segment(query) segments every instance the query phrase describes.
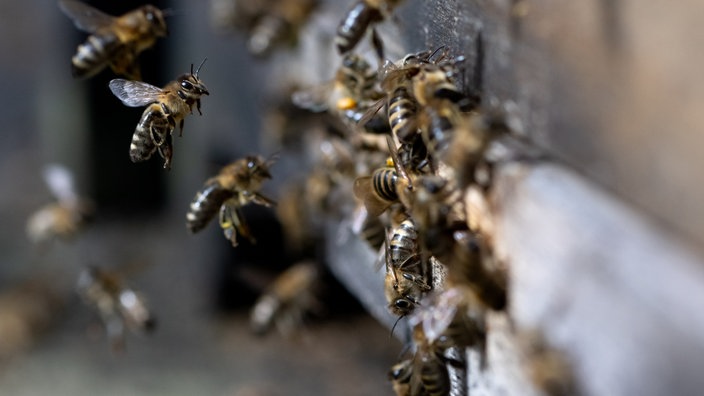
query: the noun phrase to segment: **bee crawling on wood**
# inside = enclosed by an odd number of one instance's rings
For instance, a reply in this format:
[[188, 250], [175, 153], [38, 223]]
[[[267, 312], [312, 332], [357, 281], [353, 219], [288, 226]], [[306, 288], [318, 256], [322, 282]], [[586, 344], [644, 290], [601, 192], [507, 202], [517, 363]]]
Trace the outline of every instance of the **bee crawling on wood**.
[[251, 202], [261, 205], [268, 206], [275, 205], [274, 201], [261, 194], [259, 190], [264, 180], [272, 178], [269, 169], [276, 160], [276, 155], [266, 160], [261, 156], [247, 156], [231, 163], [220, 170], [219, 174], [207, 180], [201, 190], [197, 192], [191, 204], [186, 217], [188, 229], [193, 233], [200, 232], [211, 220], [219, 210], [219, 223], [227, 239], [231, 242], [233, 246], [237, 246], [237, 233], [252, 243], [256, 242], [243, 216], [242, 207]]

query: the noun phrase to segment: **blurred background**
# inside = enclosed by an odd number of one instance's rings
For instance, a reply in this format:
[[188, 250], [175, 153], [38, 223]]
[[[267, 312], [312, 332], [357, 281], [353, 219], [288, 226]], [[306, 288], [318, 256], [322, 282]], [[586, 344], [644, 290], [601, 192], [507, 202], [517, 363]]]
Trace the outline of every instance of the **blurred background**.
[[[143, 109], [124, 107], [108, 89], [108, 81], [115, 77], [109, 69], [86, 81], [71, 78], [70, 59], [88, 34], [79, 31], [53, 1], [0, 2], [0, 72], [6, 76], [5, 93], [0, 99], [4, 124], [0, 158], [0, 215], [4, 219], [0, 239], [0, 395], [190, 395], [391, 394], [385, 374], [402, 348], [386, 329], [368, 316], [340, 284], [326, 274], [321, 313], [290, 337], [274, 331], [260, 338], [249, 329], [249, 309], [273, 276], [298, 258], [286, 255], [280, 228], [272, 210], [255, 208], [248, 215], [258, 239], [257, 247], [232, 248], [214, 223], [198, 234], [191, 236], [184, 224], [188, 204], [207, 178], [228, 162], [248, 154], [270, 155], [280, 148], [262, 143], [261, 114], [269, 99], [281, 96], [271, 75], [272, 64], [284, 58], [256, 59], [247, 52], [245, 36], [233, 29], [215, 29], [210, 1], [158, 1], [153, 4], [172, 13], [167, 20], [171, 34], [140, 56], [143, 79], [159, 87], [208, 58], [199, 74], [211, 92], [202, 102], [203, 116], [187, 116], [183, 137], [174, 139], [174, 165], [168, 173], [159, 158], [134, 165], [127, 154], [132, 134]], [[124, 352], [114, 351], [102, 327], [99, 315], [80, 298], [75, 287], [80, 274], [88, 265], [113, 270], [134, 264], [140, 269], [124, 276], [126, 284], [143, 294], [158, 323], [151, 334], [128, 333]], [[93, 200], [96, 210], [88, 227], [70, 240], [56, 240], [41, 246], [31, 242], [24, 231], [28, 218], [41, 207], [55, 200], [41, 173], [49, 163], [64, 165], [74, 176], [77, 193]], [[107, 14], [118, 15], [142, 5], [143, 1], [88, 1]], [[296, 163], [274, 165], [273, 180], [264, 192], [278, 200], [277, 180], [296, 173]], [[239, 277], [241, 265], [249, 265], [255, 276]], [[315, 78], [331, 78], [333, 70]], [[336, 20], [328, 34], [332, 37]]]

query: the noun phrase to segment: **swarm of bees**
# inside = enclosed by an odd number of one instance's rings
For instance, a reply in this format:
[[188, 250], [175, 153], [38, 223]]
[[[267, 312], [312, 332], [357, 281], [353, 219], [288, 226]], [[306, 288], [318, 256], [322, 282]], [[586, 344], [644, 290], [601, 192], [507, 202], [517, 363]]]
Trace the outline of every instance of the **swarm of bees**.
[[[464, 56], [453, 56], [450, 48], [444, 46], [410, 53], [394, 61], [387, 59], [376, 25], [390, 20], [402, 0], [355, 0], [340, 21], [333, 42], [341, 61], [331, 80], [295, 91], [285, 102], [288, 106], [275, 124], [281, 131], [271, 132], [283, 145], [296, 140], [304, 142], [300, 156], [309, 159], [303, 176], [285, 187], [277, 213], [292, 246], [314, 245], [326, 238], [323, 218], [344, 222], [378, 254], [387, 310], [398, 319], [408, 321], [408, 356], [392, 366], [388, 374], [395, 394], [402, 396], [466, 394], [450, 377], [451, 369], [466, 369], [466, 362], [451, 351], [471, 347], [486, 355], [487, 311], [504, 311], [508, 305], [506, 268], [493, 254], [492, 237], [473, 208], [491, 187], [492, 162], [486, 154], [492, 144], [512, 131], [479, 108], [477, 98], [467, 95], [461, 85]], [[74, 77], [91, 77], [109, 66], [115, 74], [127, 77], [110, 80], [109, 90], [128, 107], [146, 107], [133, 134], [129, 155], [133, 162], [147, 161], [157, 151], [169, 170], [173, 154], [172, 136], [177, 126], [181, 135], [185, 117], [196, 109], [201, 115], [201, 97], [210, 93], [198, 75], [204, 62], [161, 88], [142, 81], [137, 57], [167, 33], [164, 11], [147, 5], [115, 18], [78, 1], [60, 0], [59, 6], [78, 28], [91, 34], [72, 59]], [[196, 193], [186, 213], [186, 224], [191, 233], [201, 232], [216, 215], [225, 238], [236, 248], [241, 237], [253, 244], [257, 241], [244, 216], [243, 207], [251, 203], [273, 208], [275, 201], [260, 192], [278, 156], [249, 155], [227, 164]], [[249, 52], [259, 56], [268, 54], [283, 43], [292, 43], [318, 5], [318, 0], [212, 0], [214, 23], [219, 26], [232, 26], [247, 32]], [[268, 287], [251, 311], [251, 328], [261, 334], [273, 327], [290, 334], [319, 302], [314, 293], [320, 281], [317, 262], [305, 259], [285, 271]], [[154, 320], [141, 295], [125, 286], [119, 274], [92, 267], [80, 274], [78, 290], [101, 316], [114, 349], [124, 349], [124, 328], [139, 331], [152, 329]], [[28, 235], [37, 242], [75, 234], [89, 210], [72, 191], [51, 187], [60, 202], [38, 212], [28, 223]], [[381, 66], [376, 70], [356, 48], [367, 35]]]

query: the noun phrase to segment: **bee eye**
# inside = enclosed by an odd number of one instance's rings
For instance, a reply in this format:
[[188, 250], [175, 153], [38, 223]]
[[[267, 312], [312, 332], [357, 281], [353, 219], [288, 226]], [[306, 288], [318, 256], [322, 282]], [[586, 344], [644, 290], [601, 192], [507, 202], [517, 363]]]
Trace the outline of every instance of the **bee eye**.
[[146, 15], [147, 20], [151, 22], [154, 21], [155, 17], [154, 13], [152, 12], [147, 12]]
[[399, 299], [395, 301], [395, 306], [400, 309], [406, 309], [410, 307], [410, 303], [408, 301], [401, 299]]
[[251, 169], [255, 168], [256, 165], [254, 161], [249, 161], [247, 165], [249, 169]]
[[184, 89], [191, 90], [193, 89], [193, 84], [190, 82], [186, 80], [185, 80], [181, 82], [181, 85]]

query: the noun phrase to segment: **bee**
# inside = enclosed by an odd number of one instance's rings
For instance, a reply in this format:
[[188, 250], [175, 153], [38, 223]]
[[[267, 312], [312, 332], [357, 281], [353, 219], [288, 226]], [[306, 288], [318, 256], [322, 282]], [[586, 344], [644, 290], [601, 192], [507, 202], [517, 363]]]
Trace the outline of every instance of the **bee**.
[[283, 42], [294, 42], [296, 38], [298, 30], [307, 20], [318, 4], [317, 0], [279, 0], [274, 2], [258, 20], [249, 33], [248, 48], [251, 53], [258, 56], [263, 56], [268, 54], [277, 45]]
[[250, 231], [241, 211], [243, 206], [251, 202], [268, 207], [274, 205], [274, 201], [262, 195], [259, 191], [264, 180], [272, 178], [269, 169], [276, 159], [275, 155], [267, 160], [260, 156], [251, 155], [237, 160], [222, 168], [219, 174], [207, 180], [201, 190], [197, 192], [191, 203], [186, 217], [188, 229], [193, 233], [200, 231], [208, 224], [219, 210], [219, 223], [226, 238], [231, 242], [233, 246], [237, 246], [237, 237], [238, 233], [253, 243], [257, 242]]
[[[489, 255], [488, 247], [482, 237], [468, 230], [465, 216], [462, 201], [462, 197], [458, 190], [452, 187], [450, 182], [438, 176], [424, 176], [416, 179], [412, 208], [412, 216], [421, 224], [420, 242], [423, 247], [448, 268], [447, 280], [455, 284], [468, 284], [474, 291], [482, 302], [491, 308], [497, 310], [505, 309], [506, 304], [506, 280], [503, 274], [489, 268], [485, 264]], [[453, 213], [458, 213], [453, 220]]]
[[96, 309], [104, 325], [109, 341], [114, 352], [122, 352], [125, 348], [125, 329], [138, 333], [148, 333], [153, 331], [156, 325], [156, 319], [149, 309], [143, 295], [126, 285], [121, 272], [102, 269], [91, 265], [80, 272], [77, 284], [77, 291], [87, 304]]
[[335, 43], [339, 53], [344, 54], [352, 51], [363, 37], [367, 31], [371, 31], [371, 36], [372, 44], [376, 52], [379, 59], [384, 59], [384, 54], [383, 45], [374, 27], [372, 26], [382, 21], [391, 14], [392, 11], [402, 0], [356, 0], [340, 22], [337, 29], [337, 34], [335, 39]]
[[353, 191], [355, 196], [362, 201], [370, 216], [378, 216], [393, 204], [400, 201], [404, 206], [409, 207], [408, 198], [413, 190], [413, 182], [409, 175], [401, 165], [397, 152], [390, 137], [387, 135], [387, 142], [391, 155], [391, 159], [387, 161], [386, 166], [376, 169], [371, 175], [358, 177], [354, 180]]
[[288, 335], [301, 324], [306, 313], [313, 311], [317, 308], [318, 302], [315, 297], [315, 289], [320, 275], [314, 262], [304, 261], [293, 265], [278, 276], [257, 301], [250, 312], [250, 326], [256, 334], [265, 334], [273, 325], [284, 335]]
[[141, 52], [153, 46], [158, 38], [166, 37], [168, 33], [164, 12], [153, 5], [145, 5], [117, 17], [110, 16], [95, 8], [79, 1], [67, 0], [59, 0], [59, 7], [74, 23], [77, 28], [91, 34], [85, 43], [78, 46], [77, 52], [72, 58], [72, 73], [74, 77], [83, 78], [92, 76], [103, 70], [106, 66], [110, 66], [114, 73], [124, 76], [132, 80], [141, 80], [141, 74], [137, 58]]
[[465, 285], [454, 285], [440, 292], [426, 297], [423, 301], [423, 305], [409, 317], [409, 325], [413, 327], [420, 326], [427, 341], [439, 348], [447, 350], [454, 347], [465, 348], [478, 348], [482, 357], [483, 365], [486, 360], [486, 335], [487, 331], [485, 306], [481, 303], [472, 289]]
[[50, 190], [55, 197], [57, 201], [44, 206], [31, 215], [27, 222], [26, 233], [30, 240], [38, 245], [42, 245], [56, 238], [69, 239], [77, 234], [94, 212], [94, 204], [89, 200], [77, 195], [73, 177], [69, 170], [62, 166], [53, 164], [46, 167], [43, 172], [43, 176]]
[[130, 157], [133, 162], [139, 162], [148, 160], [156, 150], [164, 160], [164, 169], [170, 169], [173, 151], [172, 142], [172, 134], [177, 124], [182, 135], [185, 115], [192, 114], [194, 105], [201, 115], [201, 96], [210, 94], [198, 75], [206, 57], [194, 73], [192, 64], [190, 73], [182, 75], [162, 88], [157, 87], [143, 82], [120, 79], [114, 79], [110, 81], [109, 86], [114, 95], [121, 100], [124, 105], [131, 107], [138, 107], [147, 106], [134, 132], [130, 149]]
[[385, 288], [385, 295], [391, 312], [400, 317], [405, 316], [412, 312], [419, 303], [423, 295], [432, 288], [430, 282], [431, 278], [430, 267], [421, 253], [418, 243], [418, 234], [412, 218], [408, 218], [391, 232], [391, 239], [385, 242], [385, 259], [386, 265]]
[[328, 111], [350, 126], [362, 126], [366, 132], [383, 133], [388, 132], [388, 121], [380, 117], [373, 117], [377, 114], [371, 115], [364, 122], [360, 121], [366, 113], [369, 106], [374, 103], [383, 95], [380, 91], [377, 79], [377, 73], [364, 58], [356, 54], [346, 54], [337, 70], [333, 79], [322, 84], [296, 91], [292, 96], [292, 102], [298, 107], [315, 112]]
[[396, 396], [411, 396], [411, 381], [413, 378], [413, 359], [405, 359], [392, 366], [388, 373], [388, 379], [391, 381], [394, 392]]

